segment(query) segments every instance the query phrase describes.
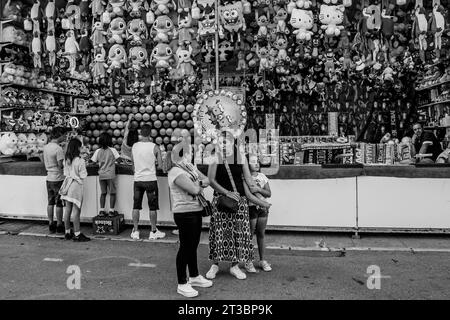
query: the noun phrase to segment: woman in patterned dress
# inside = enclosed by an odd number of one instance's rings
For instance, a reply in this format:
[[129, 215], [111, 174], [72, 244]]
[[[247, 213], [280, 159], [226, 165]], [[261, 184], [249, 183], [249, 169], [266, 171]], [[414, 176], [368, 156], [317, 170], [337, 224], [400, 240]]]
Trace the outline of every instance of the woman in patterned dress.
[[[214, 189], [213, 210], [210, 220], [209, 243], [209, 259], [214, 262], [205, 277], [213, 280], [219, 270], [218, 261], [226, 261], [231, 262], [230, 273], [237, 278], [242, 280], [246, 278], [246, 274], [240, 269], [238, 264], [247, 262], [253, 260], [253, 247], [249, 221], [248, 200], [263, 207], [270, 207], [270, 204], [258, 198], [252, 194], [256, 192], [255, 185], [250, 173], [247, 161], [245, 156], [238, 157], [237, 146], [236, 140], [231, 142], [224, 139], [223, 152], [217, 152], [216, 161], [209, 165], [208, 172], [211, 187]], [[239, 202], [239, 209], [235, 212], [223, 212], [217, 208], [217, 200], [220, 193], [234, 199]], [[234, 192], [226, 167], [223, 160], [223, 154], [225, 154], [237, 192]]]

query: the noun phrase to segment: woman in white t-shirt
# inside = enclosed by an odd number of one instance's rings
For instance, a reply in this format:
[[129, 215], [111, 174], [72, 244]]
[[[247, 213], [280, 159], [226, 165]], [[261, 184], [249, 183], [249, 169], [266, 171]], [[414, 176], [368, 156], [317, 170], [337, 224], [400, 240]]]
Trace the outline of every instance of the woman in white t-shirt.
[[[180, 246], [177, 254], [176, 261], [178, 283], [177, 292], [186, 297], [194, 297], [198, 295], [198, 291], [192, 288], [192, 286], [205, 287], [211, 287], [213, 283], [199, 274], [197, 263], [197, 248], [200, 240], [203, 209], [197, 197], [209, 183], [208, 178], [201, 173], [195, 166], [183, 158], [177, 160], [174, 153], [168, 152], [166, 156], [166, 170], [168, 170], [168, 181], [172, 203], [172, 209], [174, 216], [174, 220], [179, 230], [179, 236]], [[186, 270], [187, 266], [189, 269], [189, 279], [187, 279]]]

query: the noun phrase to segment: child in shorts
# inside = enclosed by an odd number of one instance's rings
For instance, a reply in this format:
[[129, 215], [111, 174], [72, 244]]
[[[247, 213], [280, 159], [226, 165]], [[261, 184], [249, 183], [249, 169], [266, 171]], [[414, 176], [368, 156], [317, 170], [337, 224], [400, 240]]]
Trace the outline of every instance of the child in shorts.
[[[54, 127], [50, 134], [50, 141], [43, 149], [43, 157], [45, 166], [47, 171], [46, 186], [48, 197], [48, 201], [47, 212], [49, 224], [49, 233], [59, 233], [64, 234], [63, 213], [63, 204], [60, 198], [59, 191], [64, 180], [63, 168], [64, 152], [60, 145], [65, 139], [65, 129], [62, 127]], [[56, 213], [56, 222], [53, 220]]]
[[[99, 216], [108, 216], [113, 217], [118, 215], [118, 213], [115, 209], [116, 197], [116, 167], [115, 162], [120, 156], [117, 150], [112, 147], [112, 137], [108, 133], [104, 132], [99, 136], [99, 144], [100, 148], [96, 150], [91, 160], [99, 165], [99, 182], [101, 191]], [[109, 213], [107, 214], [105, 210], [105, 204], [108, 191], [110, 196], [110, 202]]]
[[[264, 239], [268, 216], [268, 209], [256, 205], [249, 202], [249, 209], [250, 225], [252, 234], [256, 234], [258, 248], [260, 260], [260, 267], [267, 272], [272, 270], [271, 265], [265, 260], [264, 255], [265, 246]], [[256, 184], [257, 191], [254, 193], [259, 199], [264, 200], [267, 198], [271, 197], [271, 192], [268, 178], [264, 174], [260, 172], [260, 168], [259, 161], [255, 163], [249, 163], [249, 167], [252, 177]], [[245, 264], [246, 271], [252, 273], [257, 272], [252, 262], [250, 261]]]

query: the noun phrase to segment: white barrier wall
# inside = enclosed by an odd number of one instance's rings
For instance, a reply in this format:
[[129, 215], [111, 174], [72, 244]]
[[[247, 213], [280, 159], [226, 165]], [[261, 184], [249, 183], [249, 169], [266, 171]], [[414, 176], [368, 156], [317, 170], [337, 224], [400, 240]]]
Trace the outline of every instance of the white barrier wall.
[[375, 228], [450, 228], [450, 179], [412, 178], [372, 177], [358, 177], [358, 226], [362, 228], [366, 227]]
[[[271, 180], [272, 197], [268, 200], [273, 204], [270, 212], [269, 225], [276, 226], [311, 227], [342, 227], [353, 228], [355, 224], [355, 201], [355, 178], [344, 178], [342, 179], [303, 180]], [[32, 218], [46, 219], [47, 194], [45, 184], [45, 176], [22, 176], [0, 175], [0, 212], [2, 216], [27, 219]], [[133, 175], [118, 175], [116, 209], [123, 214], [128, 222], [132, 220], [133, 192]], [[97, 176], [90, 176], [85, 180], [84, 197], [82, 212], [82, 221], [89, 221], [99, 212], [99, 201], [100, 189]], [[158, 222], [162, 224], [174, 225], [173, 218], [170, 207], [169, 191], [167, 177], [158, 177], [159, 195], [159, 201]], [[149, 224], [147, 197], [144, 196], [143, 206], [140, 223]], [[212, 200], [213, 188], [206, 188], [206, 197]], [[107, 208], [109, 204], [109, 198], [107, 198]], [[208, 223], [208, 218], [203, 221]]]

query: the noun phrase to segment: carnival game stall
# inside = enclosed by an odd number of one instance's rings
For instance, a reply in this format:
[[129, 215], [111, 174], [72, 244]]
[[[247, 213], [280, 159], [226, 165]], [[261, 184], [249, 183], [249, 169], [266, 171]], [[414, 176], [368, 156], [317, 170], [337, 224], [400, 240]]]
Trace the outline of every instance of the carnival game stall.
[[[2, 0], [0, 30], [0, 216], [23, 219], [46, 219], [45, 169], [42, 161], [42, 149], [53, 126], [65, 126], [71, 137], [79, 136], [83, 141], [86, 160], [98, 149], [99, 135], [107, 131], [113, 138], [113, 146], [119, 151], [125, 136], [127, 123], [136, 130], [148, 123], [151, 127], [151, 139], [161, 148], [163, 156], [182, 139], [189, 137], [194, 145], [194, 161], [206, 173], [212, 147], [217, 141], [216, 128], [228, 128], [242, 133], [251, 128], [256, 134], [255, 143], [262, 170], [269, 178], [272, 191], [269, 228], [307, 230], [449, 232], [448, 204], [450, 199], [450, 169], [447, 164], [419, 165], [411, 141], [413, 123], [418, 122], [435, 134], [445, 150], [450, 124], [450, 25], [448, 0], [266, 0]], [[131, 222], [133, 167], [123, 160], [118, 166], [117, 210]], [[82, 221], [89, 222], [99, 213], [99, 189], [96, 166], [89, 164], [82, 215]], [[158, 219], [161, 225], [173, 225], [166, 175], [158, 172], [160, 209]], [[207, 188], [207, 196], [212, 197], [212, 189]], [[144, 213], [142, 223], [149, 224]]]

